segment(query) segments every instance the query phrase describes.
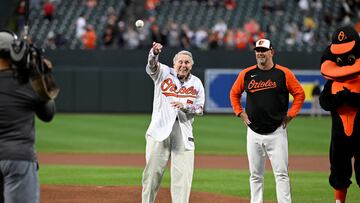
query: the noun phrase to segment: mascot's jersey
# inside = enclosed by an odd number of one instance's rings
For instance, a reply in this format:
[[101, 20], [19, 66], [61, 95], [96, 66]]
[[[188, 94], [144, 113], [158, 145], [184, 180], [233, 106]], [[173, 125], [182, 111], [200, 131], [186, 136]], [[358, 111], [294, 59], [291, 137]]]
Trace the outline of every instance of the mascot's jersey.
[[[344, 128], [345, 133], [348, 137], [352, 134], [354, 127], [354, 125], [355, 117], [359, 109], [348, 105], [341, 105], [337, 110], [338, 113], [342, 121]], [[354, 93], [360, 93], [360, 75], [355, 78], [350, 80], [347, 80], [342, 82], [338, 81], [334, 81], [331, 90], [332, 94], [336, 94], [337, 92], [342, 91], [345, 87], [350, 90]]]

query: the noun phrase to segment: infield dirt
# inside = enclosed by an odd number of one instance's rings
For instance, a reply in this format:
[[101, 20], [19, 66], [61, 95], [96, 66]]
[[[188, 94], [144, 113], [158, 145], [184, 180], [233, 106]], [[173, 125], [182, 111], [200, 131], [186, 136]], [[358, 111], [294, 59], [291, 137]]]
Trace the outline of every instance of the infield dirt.
[[[41, 203], [137, 203], [141, 202], [141, 187], [115, 186], [63, 186], [41, 185]], [[40, 165], [78, 165], [101, 166], [123, 166], [144, 167], [145, 161], [144, 155], [140, 154], [39, 154], [39, 159]], [[226, 156], [196, 155], [195, 162], [195, 168], [228, 169], [248, 169], [248, 164], [246, 156]], [[290, 170], [303, 171], [321, 171], [325, 172], [329, 171], [329, 164], [327, 156], [315, 156], [310, 157], [298, 156], [291, 156], [289, 159], [289, 166]], [[231, 196], [227, 196], [203, 192], [192, 191], [190, 199], [190, 203], [247, 203], [249, 200]], [[162, 189], [158, 193], [156, 203], [171, 203], [171, 198], [169, 189]], [[268, 161], [265, 168], [272, 170]]]

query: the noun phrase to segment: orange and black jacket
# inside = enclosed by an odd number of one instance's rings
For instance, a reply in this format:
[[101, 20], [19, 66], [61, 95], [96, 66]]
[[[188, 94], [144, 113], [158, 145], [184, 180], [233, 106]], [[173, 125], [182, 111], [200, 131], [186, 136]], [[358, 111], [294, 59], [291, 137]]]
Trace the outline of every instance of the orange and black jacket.
[[[292, 72], [287, 68], [276, 64], [272, 69], [264, 71], [260, 69], [255, 65], [247, 68], [240, 72], [230, 92], [230, 98], [233, 109], [236, 115], [239, 116], [243, 109], [241, 105], [241, 97], [243, 92], [246, 91], [246, 112], [251, 122], [249, 126], [252, 130], [260, 134], [268, 134], [274, 132], [281, 124], [285, 116], [288, 115], [293, 118], [297, 115], [301, 108], [305, 98], [304, 90]], [[294, 98], [293, 104], [288, 112], [289, 92]]]

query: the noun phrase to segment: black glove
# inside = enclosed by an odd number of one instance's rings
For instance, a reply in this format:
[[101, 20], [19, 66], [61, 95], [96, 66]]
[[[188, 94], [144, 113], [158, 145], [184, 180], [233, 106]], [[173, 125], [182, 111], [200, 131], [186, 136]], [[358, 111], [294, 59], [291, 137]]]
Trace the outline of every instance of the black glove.
[[348, 102], [350, 99], [351, 95], [351, 91], [345, 87], [342, 88], [344, 89], [340, 91], [335, 94], [336, 100], [338, 100], [340, 102], [345, 103], [343, 102]]
[[345, 95], [346, 103], [347, 103], [352, 106], [355, 107], [360, 107], [360, 93], [351, 92], [350, 90], [345, 87], [344, 86], [344, 90], [342, 91], [346, 91]]

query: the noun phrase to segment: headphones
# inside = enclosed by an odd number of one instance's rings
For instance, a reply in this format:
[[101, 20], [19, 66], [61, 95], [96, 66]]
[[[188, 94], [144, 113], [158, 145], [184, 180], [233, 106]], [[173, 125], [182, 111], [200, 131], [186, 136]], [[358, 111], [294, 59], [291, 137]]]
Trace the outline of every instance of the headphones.
[[3, 53], [5, 57], [10, 57], [10, 59], [14, 62], [19, 62], [23, 60], [24, 58], [24, 57], [28, 51], [28, 45], [25, 41], [20, 39], [15, 33], [9, 30], [3, 29], [4, 30], [0, 30], [0, 33], [4, 33], [8, 34], [12, 36], [13, 40], [9, 48], [9, 50], [4, 49], [0, 50], [2, 55]]

